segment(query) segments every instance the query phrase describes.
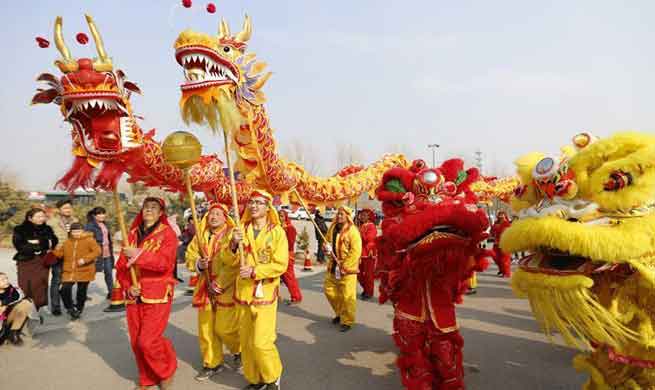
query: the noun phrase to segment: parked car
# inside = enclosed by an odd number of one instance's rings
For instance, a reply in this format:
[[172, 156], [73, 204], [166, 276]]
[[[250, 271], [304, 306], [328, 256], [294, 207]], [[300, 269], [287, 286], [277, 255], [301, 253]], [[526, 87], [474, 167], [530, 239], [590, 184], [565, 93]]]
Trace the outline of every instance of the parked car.
[[323, 214], [324, 219], [330, 221], [331, 221], [336, 217], [337, 211], [337, 210], [333, 208], [329, 208], [328, 210], [327, 208]]
[[306, 211], [302, 208], [299, 208], [295, 211], [288, 210], [288, 215], [290, 219], [301, 220], [310, 220], [309, 216]]

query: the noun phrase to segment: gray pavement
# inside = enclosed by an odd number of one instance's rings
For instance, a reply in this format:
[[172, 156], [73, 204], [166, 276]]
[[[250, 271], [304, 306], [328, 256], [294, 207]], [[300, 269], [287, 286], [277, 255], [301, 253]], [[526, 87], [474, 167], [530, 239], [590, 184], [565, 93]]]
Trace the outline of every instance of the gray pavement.
[[[395, 367], [396, 349], [390, 336], [393, 312], [390, 306], [358, 301], [357, 324], [350, 333], [342, 334], [329, 322], [333, 315], [322, 293], [323, 270], [320, 266], [307, 273], [301, 271], [302, 263], [295, 266], [305, 298], [301, 305], [292, 307], [280, 305], [278, 319], [278, 345], [285, 367], [281, 388], [326, 390], [367, 388], [384, 390], [401, 389], [400, 380]], [[532, 318], [527, 302], [513, 298], [507, 280], [495, 276], [496, 269], [493, 265], [487, 273], [480, 275], [478, 295], [465, 297], [465, 303], [458, 308], [458, 316], [465, 342], [464, 358], [467, 369], [466, 383], [469, 390], [496, 389], [519, 390], [578, 390], [585, 379], [570, 366], [574, 351], [547, 341]], [[106, 314], [101, 311], [107, 303], [102, 296], [105, 292], [103, 276], [100, 273], [90, 289], [92, 300], [81, 321], [71, 323], [64, 316], [55, 318], [46, 313], [46, 322], [23, 347], [0, 346], [0, 389], [41, 390], [131, 389], [137, 375], [126, 332], [124, 314]], [[167, 334], [172, 339], [178, 354], [179, 368], [176, 376], [175, 389], [238, 389], [246, 384], [235, 371], [226, 370], [208, 383], [198, 383], [192, 378], [201, 365], [196, 336], [196, 314], [188, 298], [183, 295], [184, 287], [179, 285]], [[0, 271], [15, 271], [10, 250], [0, 250]]]

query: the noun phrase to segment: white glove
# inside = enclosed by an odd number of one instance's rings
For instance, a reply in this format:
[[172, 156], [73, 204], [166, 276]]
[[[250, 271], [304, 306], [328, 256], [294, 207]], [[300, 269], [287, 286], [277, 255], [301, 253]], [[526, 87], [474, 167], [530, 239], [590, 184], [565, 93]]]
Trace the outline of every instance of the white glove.
[[325, 244], [324, 245], [324, 251], [328, 253], [332, 253], [332, 249], [333, 249], [331, 244], [327, 243]]

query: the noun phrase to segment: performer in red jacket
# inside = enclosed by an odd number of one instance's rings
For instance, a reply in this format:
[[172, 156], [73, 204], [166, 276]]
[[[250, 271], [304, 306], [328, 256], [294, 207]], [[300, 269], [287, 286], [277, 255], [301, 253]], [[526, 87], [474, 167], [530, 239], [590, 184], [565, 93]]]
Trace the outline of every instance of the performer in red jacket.
[[302, 300], [302, 294], [295, 275], [294, 263], [295, 253], [295, 243], [297, 232], [290, 220], [286, 211], [282, 210], [279, 213], [282, 224], [286, 234], [288, 243], [289, 259], [287, 271], [282, 275], [281, 280], [288, 288], [290, 295], [290, 299], [285, 302], [288, 305], [292, 305], [300, 303]]
[[[128, 236], [128, 247], [124, 247], [116, 266], [117, 276], [125, 294], [128, 330], [139, 373], [139, 390], [158, 385], [163, 389], [171, 389], [173, 377], [177, 367], [176, 354], [171, 342], [163, 336], [170, 314], [175, 282], [173, 271], [175, 264], [178, 241], [175, 233], [168, 223], [164, 200], [151, 197], [144, 200], [141, 211], [134, 221]], [[138, 285], [133, 287], [129, 269], [132, 266], [136, 268]]]
[[358, 214], [358, 227], [362, 241], [362, 254], [359, 266], [358, 281], [364, 290], [360, 296], [362, 300], [370, 300], [374, 295], [375, 279], [375, 275], [377, 256], [376, 247], [375, 243], [377, 235], [377, 229], [374, 223], [375, 219], [375, 213], [370, 209], [361, 209]]
[[493, 253], [493, 259], [499, 270], [497, 275], [509, 278], [511, 275], [511, 256], [500, 248], [500, 240], [503, 233], [511, 224], [505, 212], [498, 212], [496, 221], [491, 228], [491, 234], [494, 240]]

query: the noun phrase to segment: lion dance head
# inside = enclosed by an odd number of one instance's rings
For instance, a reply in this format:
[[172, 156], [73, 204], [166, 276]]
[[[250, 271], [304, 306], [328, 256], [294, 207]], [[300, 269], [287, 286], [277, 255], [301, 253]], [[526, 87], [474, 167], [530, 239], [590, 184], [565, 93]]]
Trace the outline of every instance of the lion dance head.
[[599, 140], [586, 132], [575, 136], [572, 145], [563, 148], [561, 156], [548, 156], [534, 152], [516, 160], [521, 183], [515, 192], [513, 207], [520, 217], [502, 236], [501, 247], [508, 252], [526, 251], [531, 253], [522, 260], [512, 280], [512, 287], [519, 296], [528, 298], [535, 316], [548, 336], [557, 330], [567, 343], [592, 352], [576, 357], [575, 368], [590, 372], [591, 378], [585, 389], [649, 389], [655, 386], [655, 333], [655, 296], [652, 291], [655, 284], [655, 136], [627, 131]]

